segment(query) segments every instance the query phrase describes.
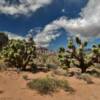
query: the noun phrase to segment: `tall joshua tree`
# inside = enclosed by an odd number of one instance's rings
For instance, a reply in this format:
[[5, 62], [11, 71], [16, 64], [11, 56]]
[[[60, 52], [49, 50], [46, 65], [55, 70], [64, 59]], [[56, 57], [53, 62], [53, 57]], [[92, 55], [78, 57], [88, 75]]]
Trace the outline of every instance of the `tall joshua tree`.
[[68, 47], [66, 51], [65, 49], [63, 53], [60, 53], [60, 57], [58, 58], [63, 59], [59, 61], [64, 63], [62, 64], [66, 64], [64, 65], [68, 66], [69, 69], [71, 63], [73, 63], [73, 65], [74, 65], [79, 68], [80, 68], [82, 73], [86, 72], [86, 69], [90, 67], [90, 66], [94, 64], [93, 63], [92, 59], [89, 55], [89, 54], [85, 52], [85, 47], [87, 46], [87, 42], [82, 42], [82, 40], [78, 37], [76, 37], [75, 40], [76, 45], [75, 46], [73, 38], [70, 38], [68, 41]]
[[76, 42], [78, 46], [77, 50], [76, 48], [76, 53], [74, 57], [76, 60], [77, 61], [79, 62], [77, 63], [73, 62], [75, 66], [76, 65], [79, 69], [80, 68], [82, 73], [86, 72], [87, 67], [88, 69], [92, 64], [93, 66], [92, 60], [89, 56], [85, 51], [85, 47], [87, 46], [87, 42], [82, 42], [82, 40], [78, 37], [76, 37]]

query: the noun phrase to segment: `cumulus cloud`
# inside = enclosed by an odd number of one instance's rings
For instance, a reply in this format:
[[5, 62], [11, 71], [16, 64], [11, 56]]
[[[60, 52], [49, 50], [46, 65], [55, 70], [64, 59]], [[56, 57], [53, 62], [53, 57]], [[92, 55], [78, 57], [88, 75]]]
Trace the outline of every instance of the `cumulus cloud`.
[[5, 31], [3, 31], [8, 37], [10, 39], [17, 39], [15, 40], [19, 39], [21, 40], [25, 39], [25, 37], [18, 35], [17, 34]]
[[64, 17], [64, 16], [59, 19], [54, 21], [46, 26], [45, 26], [44, 30], [35, 37], [36, 42], [40, 44], [42, 44], [42, 43], [47, 45], [48, 46], [52, 39], [52, 38], [55, 39], [59, 36], [60, 36], [59, 32], [58, 34], [53, 31], [55, 31], [61, 28], [62, 28], [70, 34], [72, 35], [72, 34], [76, 36], [77, 35], [85, 38], [86, 39], [92, 38], [92, 37], [96, 38], [96, 37], [100, 38], [100, 0], [89, 0], [89, 2], [87, 4], [85, 8], [83, 8], [80, 14], [80, 17], [75, 19], [67, 19], [67, 17]]
[[[49, 29], [50, 30], [46, 29], [45, 30], [39, 33], [35, 36], [33, 38], [36, 43], [36, 46], [47, 47], [48, 47], [50, 42], [53, 40], [55, 40], [58, 36], [59, 38], [60, 32], [59, 34], [57, 30], [53, 31], [49, 31], [51, 30]], [[26, 40], [27, 42], [28, 35], [32, 33], [30, 32], [25, 36], [18, 35], [18, 34], [5, 31], [1, 31], [4, 33], [8, 36], [9, 39], [13, 39], [18, 40], [18, 39], [21, 40]], [[37, 31], [39, 32], [37, 29], [36, 30]], [[33, 30], [32, 28], [31, 31]], [[49, 27], [48, 26], [48, 28], [49, 28]], [[45, 33], [42, 33], [43, 32]], [[54, 33], [56, 34], [53, 34]], [[38, 39], [39, 39], [39, 40], [38, 41]], [[35, 30], [34, 30], [34, 31], [35, 31]]]
[[41, 7], [42, 7], [51, 3], [53, 1], [51, 0], [6, 0], [8, 1], [4, 0], [0, 0], [0, 13], [11, 15], [30, 15], [31, 12], [34, 12]]
[[59, 25], [64, 28], [64, 29], [69, 31], [70, 32], [82, 35], [84, 37], [95, 37], [100, 36], [100, 0], [89, 0], [89, 1], [86, 7], [82, 9], [82, 12], [80, 14], [81, 17], [80, 18], [68, 20], [67, 18], [63, 17], [61, 18], [57, 21], [54, 22], [58, 25]]
[[44, 29], [44, 30], [39, 33], [34, 37], [34, 41], [36, 42], [37, 46], [48, 47], [50, 42], [53, 40], [55, 40], [58, 36], [59, 38], [60, 34], [57, 30], [56, 25], [53, 30], [53, 26], [51, 25], [47, 25]]
[[[38, 31], [35, 37], [34, 38], [35, 41], [37, 45], [46, 47], [49, 46], [50, 42], [53, 40], [54, 40], [62, 34], [58, 31], [58, 30], [62, 28], [70, 34], [72, 35], [72, 34], [76, 36], [77, 35], [83, 37], [87, 39], [95, 37], [93, 38], [97, 38], [96, 37], [100, 38], [100, 0], [89, 0], [89, 1], [86, 6], [86, 7], [81, 10], [80, 16], [79, 18], [71, 19], [67, 19], [67, 17], [63, 16], [60, 18], [56, 20], [45, 26], [43, 30]], [[52, 1], [50, 0], [20, 0], [20, 4], [19, 5], [15, 5], [13, 4], [9, 6], [9, 4], [5, 4], [5, 0], [0, 0], [0, 12], [3, 13], [7, 13], [12, 15], [17, 14], [27, 14], [31, 11], [33, 12], [37, 10], [39, 8], [50, 3]], [[15, 34], [14, 33], [14, 37], [13, 34], [9, 34], [11, 35], [9, 36], [14, 38], [15, 36]], [[21, 36], [17, 36], [15, 37], [20, 37]], [[22, 36], [21, 38], [23, 38]]]

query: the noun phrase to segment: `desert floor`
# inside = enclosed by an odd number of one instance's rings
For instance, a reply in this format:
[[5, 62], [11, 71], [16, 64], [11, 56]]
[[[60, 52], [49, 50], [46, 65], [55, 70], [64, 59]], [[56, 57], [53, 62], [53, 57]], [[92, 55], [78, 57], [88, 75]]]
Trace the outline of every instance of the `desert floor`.
[[27, 75], [30, 79], [32, 78], [36, 78], [45, 77], [45, 76], [50, 74], [51, 72], [46, 73], [42, 72], [40, 72], [33, 74], [29, 72], [22, 72], [19, 74], [14, 71], [3, 71], [5, 72], [0, 72], [0, 100], [100, 100], [100, 79], [98, 78], [91, 77], [94, 82], [94, 84], [87, 84], [85, 81], [77, 79], [74, 77], [57, 76], [56, 77], [67, 79], [72, 88], [76, 89], [75, 90], [75, 92], [71, 94], [72, 93], [65, 92], [61, 90], [60, 92], [55, 93], [52, 95], [42, 95], [38, 93], [35, 91], [29, 89], [26, 84], [27, 82], [24, 78], [23, 80], [23, 75]]

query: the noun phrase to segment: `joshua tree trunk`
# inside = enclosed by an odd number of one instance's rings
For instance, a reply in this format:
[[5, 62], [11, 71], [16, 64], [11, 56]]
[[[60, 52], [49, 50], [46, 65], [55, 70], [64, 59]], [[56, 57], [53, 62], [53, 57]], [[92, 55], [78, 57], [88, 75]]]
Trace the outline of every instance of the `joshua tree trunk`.
[[84, 63], [84, 59], [81, 59], [80, 64], [81, 73], [85, 73], [87, 68]]
[[22, 66], [22, 70], [26, 70], [26, 67], [30, 60], [31, 56], [29, 55], [26, 60], [25, 60], [23, 65]]
[[81, 73], [85, 73], [87, 68], [85, 63], [84, 58], [82, 55], [81, 58], [79, 60], [80, 63], [79, 66], [81, 70]]
[[81, 68], [81, 73], [85, 73], [86, 71], [86, 67], [83, 65]]

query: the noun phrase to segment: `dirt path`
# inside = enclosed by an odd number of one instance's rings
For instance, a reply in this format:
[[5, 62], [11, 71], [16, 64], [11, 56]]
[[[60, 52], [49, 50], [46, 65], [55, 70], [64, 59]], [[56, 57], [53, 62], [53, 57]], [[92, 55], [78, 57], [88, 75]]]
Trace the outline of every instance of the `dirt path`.
[[73, 78], [68, 78], [69, 84], [75, 89], [75, 93], [74, 94], [70, 94], [63, 91], [57, 92], [59, 93], [54, 93], [54, 95], [41, 95], [39, 94], [35, 91], [33, 91], [27, 88], [26, 83], [26, 82], [23, 78], [23, 76], [24, 74], [30, 76], [28, 77], [37, 78], [42, 76], [46, 76], [46, 74], [41, 72], [36, 74], [27, 73], [19, 74], [15, 73], [17, 72], [1, 72], [0, 75], [0, 100], [100, 100], [100, 79], [93, 78], [93, 81], [96, 83], [89, 85], [84, 82], [84, 81], [76, 79], [77, 78], [71, 77]]

